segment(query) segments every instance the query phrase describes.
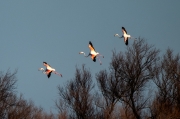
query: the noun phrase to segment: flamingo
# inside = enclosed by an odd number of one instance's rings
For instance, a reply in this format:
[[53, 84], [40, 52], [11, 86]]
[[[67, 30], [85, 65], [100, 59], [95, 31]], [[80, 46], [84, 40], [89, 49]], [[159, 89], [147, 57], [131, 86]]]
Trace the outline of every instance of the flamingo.
[[102, 63], [99, 57], [100, 56], [102, 56], [104, 59], [104, 56], [95, 51], [95, 49], [92, 44], [90, 40], [89, 42], [89, 47], [90, 51], [89, 55], [85, 56], [87, 55], [83, 52], [79, 52], [79, 54], [84, 54], [85, 57], [91, 56], [91, 58], [95, 63], [96, 61], [96, 56], [99, 60], [101, 66]]
[[[134, 37], [131, 37], [129, 34], [128, 35], [126, 30], [123, 26], [122, 28], [123, 35], [120, 37], [119, 34], [114, 34], [115, 37], [123, 38], [124, 38], [124, 41], [127, 46], [128, 44], [128, 38], [130, 38], [130, 39]], [[136, 38], [135, 39], [136, 41]]]
[[56, 72], [54, 68], [53, 68], [48, 64], [46, 63], [48, 62], [43, 62], [43, 64], [46, 68], [46, 70], [43, 69], [45, 68], [39, 68], [39, 70], [40, 70], [45, 74], [46, 74], [48, 78], [50, 78], [52, 71], [55, 75], [56, 74], [62, 77], [62, 74], [60, 74], [57, 72]]

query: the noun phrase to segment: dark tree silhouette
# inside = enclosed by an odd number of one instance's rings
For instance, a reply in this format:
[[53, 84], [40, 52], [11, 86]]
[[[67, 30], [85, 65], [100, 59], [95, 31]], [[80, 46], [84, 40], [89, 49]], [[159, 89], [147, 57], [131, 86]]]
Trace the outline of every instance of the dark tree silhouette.
[[17, 69], [14, 73], [10, 73], [9, 69], [5, 74], [2, 72], [0, 72], [0, 118], [3, 119], [52, 119], [56, 117], [52, 114], [48, 114], [44, 112], [42, 108], [39, 107], [39, 108], [34, 105], [32, 101], [26, 101], [21, 94], [20, 97], [17, 96], [16, 91], [16, 85], [15, 85], [17, 81], [16, 77], [17, 71]]
[[16, 70], [14, 73], [10, 73], [9, 69], [4, 76], [3, 72], [0, 72], [0, 116], [2, 119], [7, 117], [7, 112], [10, 107], [15, 105], [16, 103], [16, 101], [10, 101], [10, 100], [14, 99], [14, 89], [16, 89], [15, 85], [16, 81], [17, 81], [15, 76], [17, 72]]
[[[96, 77], [98, 84], [98, 86], [101, 91], [101, 94], [97, 94], [96, 105], [97, 107], [101, 108], [102, 111], [101, 114], [104, 119], [111, 119], [116, 118], [116, 115], [114, 114], [113, 113], [115, 106], [118, 101], [118, 97], [117, 99], [116, 97], [113, 93], [116, 89], [116, 85], [119, 85], [117, 84], [119, 83], [115, 84], [114, 80], [113, 82], [113, 77], [112, 75], [108, 75], [108, 72], [106, 70], [102, 70], [104, 71], [100, 71], [97, 75], [96, 73]], [[103, 87], [110, 88], [111, 88], [112, 92], [109, 93], [105, 92], [104, 91]], [[106, 87], [107, 86], [109, 87]]]
[[151, 105], [151, 116], [154, 118], [180, 118], [180, 74], [179, 76], [180, 70], [180, 58], [179, 54], [175, 55], [173, 55], [173, 51], [169, 49], [168, 49], [164, 55], [161, 62], [160, 61], [159, 72], [156, 76], [156, 78], [154, 81], [157, 86], [157, 90], [155, 98]]
[[103, 72], [108, 73], [104, 71], [100, 71], [97, 76], [97, 79], [100, 85], [100, 89], [101, 89], [103, 94], [113, 95], [111, 96], [112, 100], [114, 96], [128, 109], [129, 108], [132, 110], [133, 114], [136, 119], [140, 119], [142, 110], [146, 107], [147, 101], [149, 97], [144, 96], [146, 89], [145, 91], [148, 82], [155, 77], [157, 61], [158, 61], [158, 57], [159, 50], [158, 50], [151, 45], [151, 46], [146, 43], [145, 40], [139, 38], [139, 40], [134, 42], [133, 45], [128, 47], [126, 52], [123, 53], [121, 52], [117, 54], [114, 50], [113, 53], [112, 61], [110, 64], [110, 72], [106, 75], [110, 78], [103, 78], [102, 75], [104, 75]]
[[69, 109], [68, 113], [70, 113], [70, 117], [68, 118], [85, 119], [90, 119], [94, 118], [94, 110], [93, 101], [93, 97], [91, 94], [91, 90], [92, 90], [94, 86], [92, 83], [92, 77], [90, 71], [86, 69], [84, 65], [82, 66], [82, 70], [77, 68], [76, 69], [75, 77], [67, 83], [67, 84], [64, 88], [59, 86], [58, 87], [60, 98], [59, 102], [56, 102], [57, 107], [60, 112], [62, 112], [61, 106], [59, 105], [63, 105], [61, 103], [62, 100], [64, 102], [67, 107], [69, 107]]
[[16, 102], [16, 104], [15, 105], [10, 107], [8, 110], [7, 115], [8, 113], [8, 119], [53, 119], [56, 117], [52, 114], [49, 114], [45, 113], [41, 107], [36, 107], [32, 101], [28, 101], [22, 98], [24, 97], [21, 95], [20, 96], [18, 99], [15, 95], [15, 98], [14, 98]]

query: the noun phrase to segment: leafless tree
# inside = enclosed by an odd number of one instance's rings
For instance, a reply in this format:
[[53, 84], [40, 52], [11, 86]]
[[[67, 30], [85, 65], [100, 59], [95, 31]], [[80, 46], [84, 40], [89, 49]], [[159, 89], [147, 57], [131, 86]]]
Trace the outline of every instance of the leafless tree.
[[[69, 107], [68, 109], [68, 104], [67, 104], [63, 101], [64, 100], [60, 98], [59, 100], [55, 102], [57, 108], [59, 113], [58, 116], [59, 119], [68, 119], [69, 115], [68, 114]], [[59, 85], [58, 90], [60, 87]]]
[[[113, 113], [116, 103], [118, 102], [118, 98], [116, 98], [116, 96], [112, 93], [116, 91], [116, 85], [119, 85], [117, 84], [119, 83], [115, 84], [115, 82], [113, 80], [113, 75], [108, 75], [108, 72], [106, 70], [102, 70], [104, 71], [100, 71], [97, 75], [96, 73], [96, 77], [98, 84], [98, 86], [101, 91], [101, 94], [97, 94], [96, 101], [96, 106], [100, 108], [101, 108], [102, 112], [102, 117], [105, 119], [111, 119], [116, 118], [114, 114]], [[104, 91], [104, 87], [109, 88], [113, 91], [108, 93]]]
[[40, 119], [55, 119], [55, 116], [52, 114], [48, 114], [44, 112], [42, 108], [38, 107], [35, 106], [32, 101], [28, 101], [24, 99], [22, 95], [21, 95], [18, 97], [16, 93], [16, 85], [15, 85], [17, 81], [16, 77], [17, 71], [17, 69], [13, 74], [12, 72], [11, 74], [9, 69], [5, 74], [2, 72], [0, 72], [0, 118], [3, 119]]
[[17, 80], [16, 79], [15, 74], [16, 76], [17, 71], [13, 72], [15, 73], [10, 73], [9, 69], [5, 74], [4, 76], [3, 72], [0, 72], [0, 117], [3, 118], [1, 119], [6, 118], [7, 114], [7, 112], [8, 108], [14, 105], [15, 105], [16, 102], [14, 101], [8, 101], [14, 98], [14, 89], [16, 89], [16, 88], [15, 84]]
[[8, 119], [55, 119], [55, 115], [51, 114], [48, 114], [42, 110], [44, 109], [40, 107], [36, 107], [33, 102], [33, 101], [30, 100], [30, 101], [25, 100], [21, 94], [19, 98], [18, 99], [16, 95], [15, 98], [11, 101], [15, 101], [16, 103], [16, 104], [12, 106], [9, 109], [8, 107], [7, 114]]
[[179, 54], [175, 55], [174, 55], [172, 50], [168, 49], [164, 55], [161, 61], [159, 68], [159, 72], [156, 76], [155, 80], [154, 81], [157, 86], [157, 90], [156, 95], [151, 105], [151, 114], [153, 118], [170, 118], [179, 117], [180, 119], [180, 74], [180, 58]]
[[102, 89], [103, 94], [115, 96], [117, 99], [115, 100], [119, 100], [127, 109], [131, 109], [133, 113], [134, 117], [134, 118], [139, 119], [141, 118], [142, 113], [141, 113], [144, 108], [146, 108], [147, 101], [150, 97], [144, 96], [148, 82], [155, 77], [157, 61], [158, 61], [158, 56], [159, 50], [158, 50], [152, 45], [148, 45], [145, 41], [145, 40], [139, 38], [139, 40], [134, 42], [133, 45], [128, 47], [126, 52], [122, 53], [123, 52], [117, 53], [114, 50], [112, 60], [110, 64], [110, 72], [106, 75], [110, 78], [103, 78], [99, 77], [102, 75], [103, 71], [100, 71], [97, 79], [100, 85], [101, 91]]
[[82, 66], [82, 70], [77, 68], [76, 69], [75, 77], [71, 80], [69, 81], [65, 87], [58, 86], [60, 100], [56, 102], [57, 107], [59, 110], [59, 112], [62, 112], [61, 106], [62, 100], [65, 104], [68, 108], [69, 109], [68, 112], [70, 116], [69, 118], [84, 119], [90, 119], [94, 118], [94, 112], [93, 101], [93, 97], [91, 94], [91, 90], [92, 90], [94, 86], [92, 81], [92, 77], [90, 71], [86, 69], [84, 65]]

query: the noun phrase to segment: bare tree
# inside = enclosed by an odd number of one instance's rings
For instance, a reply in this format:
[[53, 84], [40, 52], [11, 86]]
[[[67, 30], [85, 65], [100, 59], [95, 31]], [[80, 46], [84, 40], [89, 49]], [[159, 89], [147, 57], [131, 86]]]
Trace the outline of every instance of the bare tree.
[[14, 98], [14, 89], [16, 89], [15, 85], [16, 81], [17, 81], [15, 76], [17, 72], [16, 70], [14, 73], [10, 73], [9, 69], [4, 76], [3, 72], [0, 72], [0, 116], [2, 119], [7, 117], [7, 112], [8, 108], [14, 105], [15, 105], [16, 102], [14, 101], [8, 101]]
[[[68, 104], [67, 104], [63, 101], [64, 100], [60, 98], [59, 100], [55, 102], [57, 108], [59, 113], [58, 116], [59, 119], [68, 119]], [[60, 88], [59, 86], [58, 89]]]
[[70, 113], [70, 117], [69, 118], [85, 119], [89, 119], [94, 118], [94, 108], [92, 102], [93, 104], [93, 97], [91, 94], [91, 90], [92, 90], [94, 86], [92, 83], [92, 77], [90, 71], [86, 69], [84, 65], [82, 66], [82, 70], [77, 68], [76, 69], [75, 77], [67, 83], [67, 84], [64, 88], [60, 86], [58, 86], [58, 87], [60, 98], [59, 102], [56, 102], [56, 104], [60, 112], [62, 112], [60, 104], [61, 105], [62, 100], [68, 108], [69, 108], [68, 113]]
[[33, 102], [33, 101], [30, 100], [30, 101], [25, 100], [21, 94], [19, 98], [17, 98], [16, 94], [14, 98], [15, 99], [10, 100], [13, 101], [17, 102], [16, 103], [16, 104], [12, 106], [9, 109], [8, 107], [7, 114], [7, 118], [10, 119], [55, 119], [55, 115], [51, 114], [47, 114], [47, 113], [42, 110], [44, 109], [40, 107], [36, 107]]
[[[110, 64], [110, 71], [107, 75], [111, 78], [97, 78], [98, 81], [100, 85], [101, 91], [102, 89], [103, 94], [108, 94], [114, 96], [124, 105], [125, 105], [126, 109], [131, 109], [133, 113], [134, 117], [134, 118], [139, 119], [141, 118], [142, 113], [141, 113], [144, 108], [146, 108], [147, 101], [150, 97], [144, 96], [145, 94], [147, 84], [150, 80], [154, 78], [156, 71], [156, 64], [158, 60], [158, 56], [159, 50], [158, 50], [151, 45], [148, 45], [145, 41], [145, 40], [139, 38], [139, 40], [134, 42], [132, 46], [128, 47], [126, 52], [123, 53], [121, 52], [117, 54], [114, 50], [113, 53], [112, 61]], [[97, 75], [101, 76], [102, 72], [102, 71]]]
[[155, 80], [154, 81], [157, 86], [157, 90], [156, 95], [151, 105], [151, 114], [153, 118], [173, 118], [178, 117], [180, 118], [180, 78], [180, 74], [179, 76], [180, 70], [180, 58], [179, 54], [175, 55], [174, 55], [172, 50], [168, 49], [164, 55], [160, 64], [159, 68], [159, 72], [156, 76]]
[[[113, 75], [108, 75], [107, 71], [105, 70], [103, 70], [96, 74], [96, 78], [98, 83], [98, 86], [101, 91], [101, 94], [103, 95], [98, 94], [96, 98], [97, 98], [96, 101], [96, 106], [100, 108], [101, 108], [102, 112], [102, 117], [105, 119], [111, 119], [116, 118], [115, 114], [113, 114], [114, 109], [117, 102], [118, 102], [118, 97], [117, 99], [115, 95], [114, 94], [115, 90], [116, 92], [116, 87], [118, 84], [117, 82], [116, 85], [114, 80], [113, 82], [114, 78]], [[105, 87], [111, 90], [113, 92], [106, 92], [104, 91], [104, 87]]]
[[34, 105], [32, 101], [28, 101], [24, 99], [22, 95], [20, 95], [20, 97], [17, 96], [16, 91], [16, 85], [15, 85], [17, 80], [16, 77], [17, 69], [14, 73], [10, 73], [9, 69], [5, 74], [2, 72], [0, 72], [0, 118], [3, 119], [33, 119], [53, 119], [56, 117], [52, 114], [48, 114], [44, 112], [42, 108], [39, 107], [39, 108]]

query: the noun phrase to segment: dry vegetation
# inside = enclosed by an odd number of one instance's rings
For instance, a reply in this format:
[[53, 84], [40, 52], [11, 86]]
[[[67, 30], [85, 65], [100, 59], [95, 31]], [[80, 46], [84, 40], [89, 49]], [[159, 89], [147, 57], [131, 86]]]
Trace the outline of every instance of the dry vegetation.
[[[161, 58], [158, 50], [153, 46], [146, 43], [145, 40], [139, 38], [139, 41], [134, 42], [132, 46], [127, 47], [126, 52], [119, 52], [113, 51], [112, 59], [110, 63], [109, 70], [102, 70], [96, 73], [95, 77], [97, 82], [93, 82], [92, 76], [90, 70], [83, 65], [81, 69], [77, 68], [76, 69], [74, 77], [68, 81], [66, 85], [62, 86], [59, 85], [57, 89], [59, 93], [59, 97], [54, 105], [56, 105], [58, 114], [46, 113], [41, 107], [37, 107], [30, 101], [25, 100], [21, 94], [18, 98], [15, 92], [16, 87], [15, 85], [17, 80], [15, 76], [17, 72], [12, 73], [8, 70], [6, 74], [0, 73], [0, 117], [3, 119], [70, 119], [180, 119], [180, 58], [179, 54], [173, 54], [172, 49], [168, 49]], [[150, 90], [152, 95], [149, 95], [150, 85], [154, 85], [154, 90]], [[95, 89], [95, 84], [97, 84], [99, 90]]]

